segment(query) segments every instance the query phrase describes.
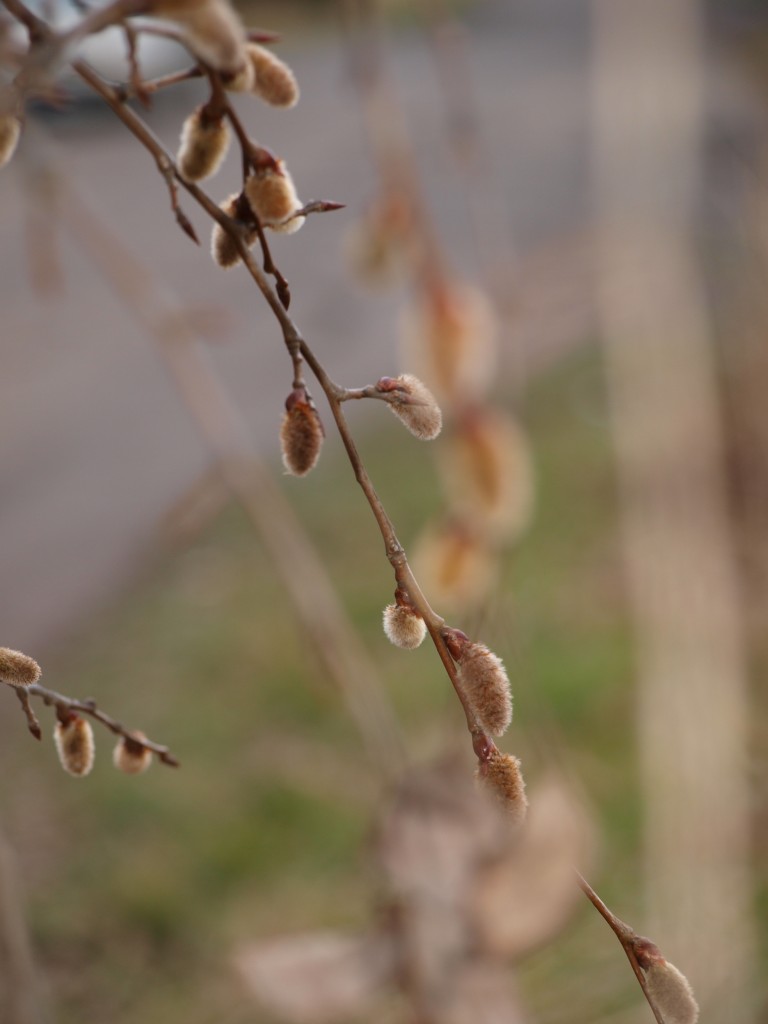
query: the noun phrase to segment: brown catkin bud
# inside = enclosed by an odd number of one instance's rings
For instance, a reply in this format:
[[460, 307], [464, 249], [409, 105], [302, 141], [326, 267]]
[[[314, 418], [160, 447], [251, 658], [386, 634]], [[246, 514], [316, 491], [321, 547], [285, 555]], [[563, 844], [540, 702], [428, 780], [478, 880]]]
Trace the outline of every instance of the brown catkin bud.
[[57, 720], [54, 730], [54, 741], [60, 762], [65, 771], [74, 776], [81, 777], [87, 775], [93, 767], [95, 751], [93, 731], [89, 722], [85, 719], [76, 714], [72, 713], [66, 721]]
[[444, 636], [451, 655], [457, 661], [459, 681], [479, 720], [488, 731], [496, 736], [502, 735], [510, 725], [512, 718], [512, 700], [508, 675], [501, 660], [483, 644], [472, 642], [459, 630], [446, 630]]
[[229, 145], [230, 137], [229, 127], [223, 118], [209, 119], [206, 115], [206, 108], [203, 104], [188, 116], [183, 125], [177, 161], [181, 175], [186, 181], [201, 181], [216, 173], [224, 159]]
[[[236, 244], [231, 235], [217, 223], [213, 227], [211, 239], [211, 254], [214, 261], [222, 268], [229, 269], [237, 265], [241, 258]], [[236, 193], [220, 204], [220, 209], [230, 217], [237, 219], [240, 198], [240, 194]], [[255, 229], [250, 227], [246, 237], [246, 241], [249, 246], [255, 242], [257, 235]]]
[[293, 233], [301, 227], [305, 220], [305, 216], [293, 217], [294, 212], [302, 207], [291, 176], [282, 160], [272, 160], [257, 169], [248, 179], [244, 187], [244, 193], [253, 211], [264, 226], [280, 232]]
[[149, 768], [152, 762], [152, 752], [139, 739], [144, 738], [142, 733], [136, 733], [136, 739], [121, 736], [113, 750], [113, 763], [118, 770], [129, 775], [141, 774]]
[[395, 603], [388, 605], [383, 611], [383, 626], [386, 636], [393, 645], [403, 649], [414, 649], [420, 646], [426, 635], [427, 629], [424, 620], [414, 608], [398, 599]]
[[477, 532], [471, 525], [456, 521], [449, 521], [428, 526], [415, 543], [413, 555], [414, 568], [425, 589], [442, 608], [452, 612], [464, 611], [481, 603], [487, 596], [498, 570], [498, 557], [487, 537]]
[[0, 650], [0, 680], [10, 685], [23, 686], [28, 686], [37, 682], [41, 674], [41, 669], [38, 663], [32, 658], [16, 650], [3, 647]]
[[414, 436], [423, 440], [431, 440], [437, 437], [442, 427], [442, 413], [432, 393], [419, 379], [410, 374], [404, 374], [396, 378], [383, 377], [376, 383], [376, 390], [383, 394], [389, 395], [389, 408], [405, 425]]
[[304, 476], [314, 468], [319, 457], [324, 435], [324, 430], [318, 414], [303, 388], [297, 388], [288, 397], [285, 404], [286, 410], [281, 426], [280, 441], [283, 463], [288, 473], [295, 476]]
[[253, 69], [253, 80], [252, 91], [265, 102], [275, 107], [287, 109], [295, 106], [299, 99], [300, 92], [296, 78], [290, 67], [265, 48], [256, 43], [248, 43], [246, 47], [247, 57]]
[[0, 169], [8, 164], [12, 158], [16, 150], [21, 133], [21, 123], [18, 117], [13, 114], [5, 114], [0, 116]]
[[646, 986], [648, 993], [667, 1024], [695, 1024], [699, 1016], [699, 1008], [689, 981], [676, 967], [665, 959], [658, 948], [651, 940], [638, 936], [634, 941], [633, 946], [638, 962], [644, 973]]
[[525, 792], [525, 785], [518, 758], [495, 749], [477, 766], [476, 777], [501, 804], [508, 817], [516, 824], [522, 823], [527, 813], [528, 802]]

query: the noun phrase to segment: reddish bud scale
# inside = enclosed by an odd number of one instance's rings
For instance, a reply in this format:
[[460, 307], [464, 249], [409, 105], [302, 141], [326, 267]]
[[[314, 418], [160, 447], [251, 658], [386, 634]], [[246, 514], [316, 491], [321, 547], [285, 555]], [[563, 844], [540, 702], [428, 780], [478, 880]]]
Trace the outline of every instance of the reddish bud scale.
[[[136, 740], [121, 736], [118, 741], [113, 751], [113, 764], [121, 772], [132, 775], [141, 774], [149, 768], [152, 762], [152, 752], [138, 738]], [[142, 738], [143, 734], [137, 732], [136, 737]]]
[[286, 400], [286, 410], [281, 427], [280, 440], [283, 463], [288, 473], [295, 476], [304, 476], [313, 469], [318, 460], [324, 436], [324, 431], [318, 413], [309, 400], [306, 391], [302, 388], [296, 388]]
[[16, 150], [21, 133], [21, 121], [13, 114], [5, 114], [0, 116], [0, 168], [6, 166], [12, 158]]
[[282, 161], [273, 159], [261, 166], [248, 178], [244, 187], [244, 193], [253, 211], [263, 226], [285, 233], [293, 233], [301, 227], [305, 220], [304, 216], [292, 217], [301, 206], [292, 178]]
[[438, 436], [442, 428], [442, 413], [432, 393], [418, 378], [409, 374], [404, 374], [396, 378], [383, 377], [377, 382], [376, 389], [381, 393], [389, 396], [389, 408], [404, 424], [413, 435], [422, 440], [431, 440]]
[[294, 74], [290, 67], [265, 48], [253, 42], [246, 45], [247, 58], [253, 70], [253, 78], [252, 91], [265, 102], [275, 107], [288, 109], [296, 105], [300, 94], [298, 84]]
[[210, 119], [206, 117], [205, 106], [200, 106], [186, 119], [182, 128], [180, 146], [177, 157], [177, 161], [181, 175], [186, 181], [201, 181], [216, 173], [224, 159], [229, 145], [230, 133], [228, 125], [222, 118]]
[[37, 682], [41, 674], [41, 668], [35, 660], [21, 652], [0, 646], [0, 680], [11, 685], [28, 686]]
[[95, 753], [93, 732], [90, 723], [83, 718], [73, 713], [65, 721], [59, 720], [55, 723], [54, 734], [54, 740], [60, 763], [64, 770], [73, 776], [82, 777], [89, 774], [93, 766]]
[[476, 771], [476, 777], [501, 804], [505, 812], [514, 824], [522, 823], [527, 813], [528, 802], [525, 792], [525, 785], [520, 766], [520, 760], [511, 755], [502, 753], [494, 748], [485, 759], [480, 762]]
[[444, 634], [445, 642], [458, 666], [459, 681], [478, 719], [490, 733], [496, 736], [502, 735], [510, 725], [512, 718], [512, 700], [508, 676], [501, 660], [484, 645], [468, 640], [464, 634], [457, 630], [446, 630]]

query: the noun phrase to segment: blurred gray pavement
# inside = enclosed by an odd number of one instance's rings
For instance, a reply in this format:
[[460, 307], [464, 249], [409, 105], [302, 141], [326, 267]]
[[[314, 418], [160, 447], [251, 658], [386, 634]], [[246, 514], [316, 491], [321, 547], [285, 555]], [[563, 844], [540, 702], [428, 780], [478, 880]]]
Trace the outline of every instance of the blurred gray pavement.
[[[42, 242], [58, 252], [65, 280], [54, 296], [33, 291], [25, 258], [28, 192], [24, 184], [41, 160], [72, 184], [91, 209], [186, 307], [212, 311], [231, 329], [208, 350], [246, 415], [256, 446], [277, 464], [277, 431], [291, 370], [273, 317], [241, 269], [223, 273], [209, 261], [206, 222], [189, 199], [181, 201], [204, 241], [199, 250], [177, 230], [168, 208], [167, 192], [152, 162], [112, 115], [95, 104], [79, 104], [66, 115], [37, 115], [23, 152], [0, 177], [0, 480], [0, 573], [2, 577], [2, 643], [38, 653], [70, 630], [133, 572], [167, 507], [201, 474], [210, 462], [154, 347], [95, 267], [65, 234], [46, 228]], [[574, 0], [481, 4], [471, 22], [470, 65], [490, 174], [481, 180], [500, 237], [513, 241], [516, 263], [507, 270], [519, 303], [518, 328], [506, 337], [505, 365], [510, 374], [536, 365], [589, 328], [589, 264], [584, 231], [588, 206], [588, 28], [585, 3]], [[295, 69], [304, 93], [297, 109], [279, 113], [243, 99], [239, 105], [256, 138], [287, 160], [304, 200], [327, 197], [347, 203], [347, 210], [311, 219], [299, 234], [274, 240], [274, 257], [293, 286], [292, 314], [334, 377], [346, 384], [362, 384], [398, 370], [395, 324], [406, 292], [370, 293], [352, 280], [343, 261], [344, 232], [376, 190], [361, 112], [346, 72], [342, 41], [327, 33], [286, 40], [279, 51]], [[462, 183], [448, 158], [442, 97], [426, 41], [416, 33], [399, 37], [393, 52], [396, 77], [440, 232], [458, 272], [476, 277]], [[202, 93], [189, 86], [161, 98], [150, 117], [155, 132], [174, 151], [181, 121]], [[237, 186], [238, 163], [232, 155], [209, 189], [222, 199]], [[355, 408], [355, 417], [377, 412]]]

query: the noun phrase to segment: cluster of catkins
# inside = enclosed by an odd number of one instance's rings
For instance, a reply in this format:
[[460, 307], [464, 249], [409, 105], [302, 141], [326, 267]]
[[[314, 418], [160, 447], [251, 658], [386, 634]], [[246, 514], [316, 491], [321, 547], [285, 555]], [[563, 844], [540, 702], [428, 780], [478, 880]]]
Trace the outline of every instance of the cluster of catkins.
[[[89, 774], [94, 764], [95, 746], [93, 730], [89, 721], [64, 704], [56, 704], [57, 719], [54, 728], [53, 739], [61, 766], [68, 774], [81, 778]], [[23, 690], [37, 683], [41, 674], [40, 666], [35, 660], [19, 651], [2, 647], [0, 651], [0, 680], [10, 686]], [[131, 775], [140, 774], [148, 769], [152, 761], [152, 751], [141, 742], [145, 737], [139, 731], [128, 736], [120, 735], [113, 751], [113, 763], [118, 770]]]

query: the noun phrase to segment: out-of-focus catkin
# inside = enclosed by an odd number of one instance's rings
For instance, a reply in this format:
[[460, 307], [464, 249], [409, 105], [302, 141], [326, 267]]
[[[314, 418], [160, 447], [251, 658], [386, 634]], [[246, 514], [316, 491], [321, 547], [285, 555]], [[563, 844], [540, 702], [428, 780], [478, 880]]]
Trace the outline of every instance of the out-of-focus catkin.
[[498, 561], [487, 538], [460, 521], [450, 520], [444, 523], [429, 525], [416, 541], [412, 560], [417, 577], [422, 581], [425, 591], [431, 595], [436, 604], [450, 612], [459, 612], [475, 607], [486, 598], [495, 578]]
[[54, 729], [54, 740], [59, 760], [64, 770], [73, 776], [80, 777], [87, 775], [91, 771], [94, 762], [95, 750], [93, 731], [89, 721], [72, 712], [66, 721], [57, 720]]
[[476, 777], [500, 803], [508, 817], [515, 824], [522, 823], [527, 813], [528, 803], [525, 791], [525, 786], [519, 759], [494, 749], [487, 758], [480, 762], [476, 770]]
[[[217, 223], [213, 227], [211, 238], [211, 254], [214, 261], [222, 268], [229, 269], [237, 265], [241, 259], [237, 246], [231, 235]], [[240, 197], [240, 193], [234, 193], [220, 204], [220, 209], [230, 217], [237, 219]], [[247, 234], [246, 243], [250, 246], [255, 242], [257, 235], [255, 229], [250, 228]]]
[[471, 522], [495, 539], [514, 540], [523, 532], [530, 522], [533, 510], [534, 489], [532, 460], [526, 435], [514, 419], [506, 413], [478, 408], [461, 416], [450, 437], [439, 452], [439, 468], [450, 504], [457, 517]]
[[489, 732], [496, 736], [502, 735], [510, 725], [512, 718], [512, 699], [508, 676], [501, 659], [484, 645], [470, 640], [458, 630], [446, 630], [444, 635], [449, 651], [457, 664], [459, 681], [478, 719]]
[[32, 658], [18, 651], [0, 646], [0, 681], [17, 686], [28, 686], [37, 682], [41, 674], [41, 669], [38, 663]]
[[[141, 774], [149, 768], [152, 762], [152, 752], [138, 739], [136, 740], [121, 736], [113, 750], [113, 764], [119, 771], [130, 775]], [[140, 733], [136, 737], [143, 737]]]
[[21, 133], [21, 123], [18, 117], [13, 114], [0, 115], [0, 169], [9, 163], [13, 156], [17, 147]]
[[407, 601], [402, 592], [398, 591], [395, 596], [397, 600], [385, 608], [383, 615], [383, 626], [385, 634], [392, 644], [403, 649], [416, 649], [423, 641], [427, 632], [426, 624], [421, 616]]
[[302, 207], [292, 178], [282, 160], [273, 160], [257, 168], [247, 180], [243, 191], [253, 211], [265, 227], [284, 233], [293, 233], [299, 229], [306, 218], [304, 216], [294, 217], [293, 214]]
[[442, 428], [442, 413], [433, 394], [419, 379], [408, 373], [395, 378], [383, 377], [376, 383], [376, 391], [388, 395], [388, 404], [393, 414], [399, 418], [413, 435], [422, 440], [432, 440], [438, 436]]
[[153, 15], [175, 21], [182, 27], [185, 44], [197, 57], [216, 70], [235, 76], [241, 73], [247, 60], [245, 31], [238, 15], [227, 0], [155, 0], [152, 10]]
[[304, 388], [297, 388], [288, 397], [285, 404], [286, 409], [281, 426], [280, 437], [282, 460], [287, 472], [295, 476], [304, 476], [312, 470], [318, 461], [324, 436], [322, 423]]
[[201, 181], [215, 174], [225, 158], [230, 139], [230, 130], [224, 118], [207, 118], [205, 105], [201, 105], [186, 118], [182, 129], [177, 161], [181, 175], [186, 181]]
[[296, 105], [301, 94], [295, 75], [289, 66], [270, 51], [257, 43], [249, 42], [246, 47], [247, 58], [253, 70], [253, 78], [252, 91], [271, 106], [288, 109]]
[[440, 401], [458, 407], [483, 395], [492, 379], [496, 358], [497, 321], [489, 300], [479, 288], [464, 284], [448, 284], [434, 288], [415, 305], [404, 312], [401, 321], [401, 346], [403, 363], [413, 368], [435, 393]]
[[638, 963], [643, 971], [648, 992], [663, 1017], [666, 1024], [696, 1024], [699, 1017], [699, 1008], [689, 981], [678, 968], [664, 958], [657, 946], [650, 940], [643, 937], [637, 937], [633, 944]]

